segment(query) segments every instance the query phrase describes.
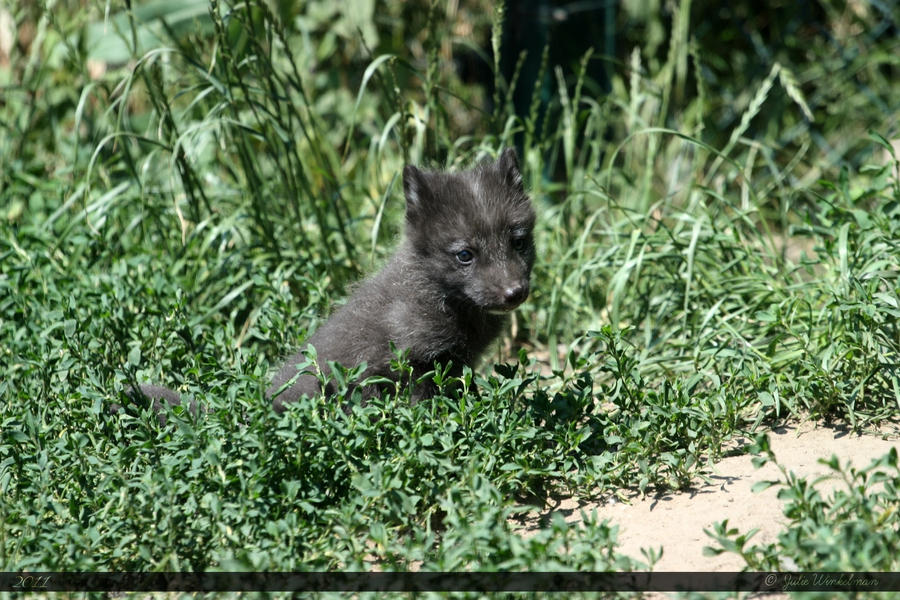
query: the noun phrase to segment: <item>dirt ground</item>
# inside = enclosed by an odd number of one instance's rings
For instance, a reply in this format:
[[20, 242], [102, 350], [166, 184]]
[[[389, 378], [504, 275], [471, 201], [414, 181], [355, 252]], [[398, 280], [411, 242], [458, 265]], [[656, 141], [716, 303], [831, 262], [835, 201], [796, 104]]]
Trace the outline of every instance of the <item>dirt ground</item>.
[[[711, 557], [703, 555], [703, 547], [714, 545], [713, 539], [704, 533], [704, 529], [712, 529], [713, 524], [726, 519], [744, 534], [754, 527], [760, 530], [750, 541], [754, 544], [773, 542], [787, 523], [782, 511], [783, 503], [777, 497], [778, 485], [757, 493], [750, 491], [754, 483], [765, 480], [781, 480], [781, 473], [773, 463], [756, 470], [751, 462], [752, 456], [746, 454], [724, 458], [713, 466], [708, 483], [698, 480], [694, 489], [641, 498], [637, 495], [627, 502], [581, 503], [570, 498], [551, 508], [550, 512], [561, 512], [569, 523], [581, 521], [581, 511], [589, 512], [595, 509], [601, 519], [608, 519], [619, 526], [620, 552], [643, 561], [640, 548], [663, 548], [662, 558], [654, 565], [654, 571], [739, 571], [747, 567], [739, 555], [726, 553]], [[865, 467], [894, 447], [900, 448], [900, 438], [895, 428], [883, 429], [880, 435], [856, 435], [845, 430], [808, 422], [779, 428], [769, 432], [770, 445], [779, 463], [800, 476], [813, 477], [830, 473], [829, 469], [817, 461], [836, 455], [843, 466], [848, 460], [856, 467]], [[536, 519], [528, 523], [529, 529], [538, 526]]]

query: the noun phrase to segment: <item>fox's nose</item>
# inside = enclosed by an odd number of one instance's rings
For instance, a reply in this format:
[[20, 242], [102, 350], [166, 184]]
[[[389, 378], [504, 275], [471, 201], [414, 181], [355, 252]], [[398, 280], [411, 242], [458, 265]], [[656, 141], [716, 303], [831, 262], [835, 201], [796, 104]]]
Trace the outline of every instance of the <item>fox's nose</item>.
[[529, 291], [529, 287], [527, 283], [519, 283], [505, 288], [503, 296], [504, 300], [507, 305], [514, 306], [519, 304], [527, 298]]

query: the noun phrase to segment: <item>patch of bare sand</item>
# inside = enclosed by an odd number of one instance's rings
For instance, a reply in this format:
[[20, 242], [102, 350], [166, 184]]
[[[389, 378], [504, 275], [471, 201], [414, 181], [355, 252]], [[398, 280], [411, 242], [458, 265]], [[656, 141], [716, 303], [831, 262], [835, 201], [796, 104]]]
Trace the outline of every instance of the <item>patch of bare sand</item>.
[[[783, 514], [783, 502], [777, 498], [778, 485], [754, 494], [751, 489], [756, 482], [767, 480], [781, 480], [781, 474], [776, 465], [768, 464], [759, 469], [754, 468], [751, 454], [724, 458], [713, 466], [708, 477], [711, 483], [699, 481], [693, 489], [642, 498], [635, 496], [627, 503], [586, 503], [573, 499], [565, 499], [545, 513], [527, 522], [526, 528], [533, 530], [552, 512], [561, 512], [568, 522], [580, 522], [582, 512], [596, 510], [599, 517], [619, 526], [619, 552], [643, 560], [641, 548], [663, 548], [663, 555], [654, 567], [654, 571], [739, 571], [746, 567], [740, 556], [728, 552], [715, 557], [703, 556], [703, 547], [715, 545], [713, 539], [704, 533], [704, 529], [712, 530], [713, 523], [726, 520], [744, 534], [755, 527], [760, 530], [750, 541], [754, 544], [774, 542], [787, 521]], [[842, 466], [848, 461], [858, 468], [865, 467], [894, 447], [900, 447], [896, 430], [884, 430], [881, 435], [856, 435], [846, 430], [813, 423], [805, 423], [778, 428], [769, 432], [770, 445], [779, 463], [799, 476], [808, 478], [827, 475], [832, 472], [818, 461], [836, 455]]]

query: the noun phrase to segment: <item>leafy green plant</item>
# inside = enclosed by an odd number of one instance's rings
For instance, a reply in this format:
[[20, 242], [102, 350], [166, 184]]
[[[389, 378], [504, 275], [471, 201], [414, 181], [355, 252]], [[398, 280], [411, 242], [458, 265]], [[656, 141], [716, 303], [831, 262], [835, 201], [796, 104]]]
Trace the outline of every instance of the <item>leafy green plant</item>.
[[[511, 98], [523, 79], [498, 72], [503, 8], [435, 3], [361, 2], [356, 12], [329, 2], [181, 4], [93, 5], [28, 4], [9, 9], [18, 35], [7, 65], [0, 56], [0, 561], [5, 569], [162, 570], [197, 569], [630, 569], [643, 565], [616, 552], [614, 528], [587, 514], [577, 526], [551, 516], [534, 535], [523, 535], [515, 519], [559, 494], [595, 497], [685, 487], [713, 461], [731, 435], [797, 415], [847, 422], [856, 429], [898, 417], [898, 212], [900, 172], [891, 141], [896, 138], [896, 43], [878, 6], [852, 17], [823, 2], [816, 22], [826, 31], [860, 27], [863, 33], [836, 44], [794, 29], [784, 43], [719, 54], [721, 36], [743, 36], [744, 26], [709, 27], [723, 15], [696, 0], [667, 8], [623, 3], [619, 56], [587, 52], [570, 68], [552, 64], [546, 51], [528, 112], [517, 115]], [[451, 381], [443, 364], [432, 376], [443, 391], [434, 401], [412, 405], [402, 388], [361, 406], [353, 397], [305, 400], [277, 417], [264, 397], [270, 371], [313, 330], [356, 278], [377, 268], [402, 227], [401, 165], [410, 162], [450, 169], [473, 163], [516, 141], [539, 216], [535, 233], [539, 254], [530, 298], [515, 314], [511, 332], [481, 366]], [[855, 540], [877, 522], [893, 524], [888, 495], [873, 496], [872, 483], [890, 483], [890, 458], [876, 471], [842, 471], [854, 489], [830, 505], [793, 481], [804, 532], [824, 532], [827, 514], [842, 525], [829, 539]], [[147, 407], [128, 403], [121, 390], [147, 380], [179, 389], [187, 403], [172, 409], [164, 426]], [[751, 549], [725, 526], [718, 535], [760, 567], [785, 548], [799, 553], [802, 541], [787, 537], [775, 549]], [[489, 86], [468, 79], [456, 61], [464, 51], [491, 69]], [[609, 89], [603, 91], [588, 75], [598, 60], [609, 67]], [[884, 555], [866, 551], [872, 565], [886, 565]]]
[[[836, 457], [819, 461], [832, 472], [811, 482], [797, 476], [778, 463], [765, 435], [761, 434], [756, 439], [752, 452], [758, 455], [753, 459], [757, 467], [773, 461], [782, 473], [782, 481], [762, 481], [754, 486], [754, 492], [779, 485], [778, 498], [785, 501], [784, 515], [789, 521], [775, 543], [748, 546], [755, 531], [743, 534], [726, 522], [717, 523], [709, 534], [719, 546], [706, 548], [707, 552], [713, 555], [728, 551], [740, 554], [750, 570], [765, 571], [878, 572], [896, 569], [898, 562], [898, 534], [900, 530], [897, 495], [900, 478], [897, 450], [893, 449], [863, 469], [841, 464]], [[827, 495], [819, 491], [818, 484], [827, 479], [840, 480], [840, 487]]]

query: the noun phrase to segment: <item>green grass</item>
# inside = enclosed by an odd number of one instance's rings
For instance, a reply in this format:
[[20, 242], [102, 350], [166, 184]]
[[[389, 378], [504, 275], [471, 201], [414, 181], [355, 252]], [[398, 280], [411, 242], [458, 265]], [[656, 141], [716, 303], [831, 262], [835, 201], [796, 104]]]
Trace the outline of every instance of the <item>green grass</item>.
[[[460, 80], [451, 59], [482, 39], [499, 43], [499, 13], [479, 4], [452, 14], [439, 5], [388, 3], [377, 13], [343, 13], [327, 2], [277, 10], [216, 2], [206, 11], [154, 2], [130, 15], [119, 6], [19, 7], [10, 14], [35, 33], [0, 69], [0, 562], [5, 570], [367, 569], [594, 570], [645, 568], [654, 557], [624, 557], [616, 551], [616, 529], [589, 515], [576, 526], [555, 517], [533, 536], [523, 536], [514, 517], [561, 494], [590, 498], [688, 486], [734, 435], [796, 417], [841, 421], [860, 431], [900, 416], [900, 282], [900, 165], [888, 140], [897, 140], [898, 42], [883, 25], [898, 17], [875, 8], [850, 16], [822, 3], [822, 23], [834, 31], [865, 31], [837, 45], [793, 31], [786, 46], [736, 51], [700, 22], [706, 4], [682, 2], [673, 20], [625, 11], [630, 49], [619, 57], [584, 56], [570, 67], [546, 68], [542, 81], [555, 92], [546, 120], [513, 114], [510, 83], [495, 71], [493, 92]], [[337, 402], [303, 401], [278, 417], [263, 396], [272, 369], [312, 331], [357, 278], [377, 268], [401, 234], [403, 203], [399, 173], [406, 162], [458, 169], [512, 144], [521, 138], [521, 162], [539, 214], [533, 294], [516, 314], [512, 333], [463, 382], [463, 389], [411, 407], [403, 390], [345, 413]], [[210, 410], [197, 418], [178, 408], [164, 427], [141, 406], [110, 415], [127, 385], [150, 381], [175, 387]], [[872, 517], [895, 532], [899, 513], [853, 484], [842, 544], [863, 536]], [[817, 553], [805, 567], [896, 569], [898, 559], [866, 550], [848, 557]], [[803, 554], [800, 541], [785, 536], [776, 547], [741, 550], [752, 568], [772, 568], [772, 556]], [[607, 65], [611, 89], [605, 96], [585, 74], [592, 60]], [[802, 528], [832, 513], [817, 499], [800, 510]]]

